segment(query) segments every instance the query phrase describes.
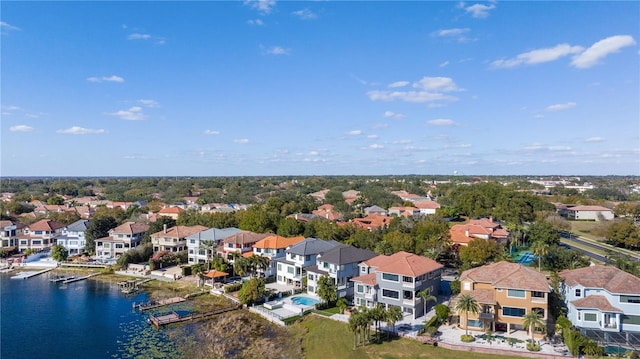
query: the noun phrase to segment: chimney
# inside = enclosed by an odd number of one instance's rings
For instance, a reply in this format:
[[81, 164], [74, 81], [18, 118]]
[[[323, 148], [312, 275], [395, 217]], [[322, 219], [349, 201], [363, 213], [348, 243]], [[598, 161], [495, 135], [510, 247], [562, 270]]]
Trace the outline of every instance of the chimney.
[[163, 227], [163, 231], [166, 235], [167, 231], [167, 224], [164, 224]]
[[467, 228], [465, 231], [465, 236], [468, 237], [469, 237], [469, 231]]

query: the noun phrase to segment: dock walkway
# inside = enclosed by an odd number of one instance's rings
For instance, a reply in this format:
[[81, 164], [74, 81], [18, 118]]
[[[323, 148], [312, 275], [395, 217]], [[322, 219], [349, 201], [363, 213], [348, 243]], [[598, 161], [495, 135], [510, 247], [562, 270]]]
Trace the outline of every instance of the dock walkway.
[[45, 273], [53, 270], [56, 268], [48, 268], [43, 270], [35, 272], [22, 272], [16, 275], [11, 277], [11, 279], [26, 279]]
[[220, 314], [227, 312], [236, 310], [242, 307], [242, 305], [237, 304], [232, 306], [218, 309], [213, 311], [197, 314], [192, 314], [181, 316], [178, 313], [174, 312], [165, 315], [157, 316], [150, 314], [149, 319], [150, 324], [158, 327], [181, 322], [196, 320], [201, 319]]
[[99, 275], [96, 273], [80, 277], [76, 277], [62, 281], [62, 284], [66, 284], [84, 280], [94, 276]]
[[154, 301], [146, 303], [141, 303], [136, 306], [141, 312], [147, 310], [153, 309], [169, 305], [179, 303], [186, 301], [186, 299], [181, 297], [171, 297], [173, 298], [163, 299], [158, 301]]

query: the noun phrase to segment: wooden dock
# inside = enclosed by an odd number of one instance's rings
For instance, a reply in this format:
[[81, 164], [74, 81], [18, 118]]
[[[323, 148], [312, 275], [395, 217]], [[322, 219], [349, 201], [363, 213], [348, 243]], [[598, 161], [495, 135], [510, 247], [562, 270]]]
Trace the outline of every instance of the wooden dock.
[[72, 275], [70, 276], [63, 276], [49, 279], [49, 281], [54, 283], [61, 282], [71, 279], [73, 279], [77, 276]]
[[16, 275], [11, 277], [11, 279], [26, 279], [45, 273], [53, 270], [56, 268], [48, 268], [43, 270], [35, 272], [22, 272]]
[[243, 306], [237, 304], [230, 307], [222, 308], [209, 312], [197, 314], [192, 314], [181, 316], [177, 312], [172, 312], [168, 314], [157, 316], [150, 314], [149, 319], [149, 323], [156, 327], [160, 327], [171, 324], [202, 319], [227, 312], [233, 311], [238, 309]]
[[76, 277], [62, 281], [61, 283], [64, 284], [66, 284], [84, 280], [94, 276], [99, 275], [96, 273], [80, 277]]
[[186, 299], [181, 297], [171, 297], [173, 298], [163, 299], [158, 301], [154, 301], [146, 303], [141, 303], [137, 305], [137, 307], [141, 312], [147, 310], [153, 309], [169, 305], [179, 303], [186, 301]]

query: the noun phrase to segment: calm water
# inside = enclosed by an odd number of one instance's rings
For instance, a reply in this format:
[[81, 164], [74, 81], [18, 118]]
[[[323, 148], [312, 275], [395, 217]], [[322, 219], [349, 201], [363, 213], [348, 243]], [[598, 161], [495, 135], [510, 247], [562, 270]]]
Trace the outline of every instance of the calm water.
[[128, 296], [120, 292], [116, 284], [87, 280], [69, 284], [64, 288], [59, 284], [49, 282], [49, 273], [28, 279], [10, 279], [11, 274], [0, 274], [0, 359], [25, 358], [46, 358], [50, 359], [77, 358], [180, 358], [174, 344], [168, 341], [164, 330], [156, 330], [146, 323], [146, 316], [132, 311], [132, 303], [146, 301], [146, 294], [142, 293], [134, 296]]

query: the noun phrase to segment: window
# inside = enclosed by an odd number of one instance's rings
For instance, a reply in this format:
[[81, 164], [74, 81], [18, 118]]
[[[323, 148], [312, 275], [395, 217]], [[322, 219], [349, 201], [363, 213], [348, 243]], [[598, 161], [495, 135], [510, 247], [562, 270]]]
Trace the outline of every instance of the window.
[[278, 262], [277, 269], [278, 271], [282, 271], [282, 265], [279, 263]]
[[385, 289], [383, 289], [382, 294], [383, 297], [398, 299], [399, 297], [399, 293], [400, 292], [391, 290]]
[[383, 279], [389, 281], [393, 281], [397, 282], [399, 280], [399, 276], [395, 274], [385, 273], [383, 273], [382, 276]]
[[291, 253], [290, 256], [291, 259], [294, 260], [296, 259], [296, 254]]
[[525, 315], [526, 311], [524, 308], [504, 307], [502, 309], [502, 314], [505, 316], [519, 317], [523, 317]]
[[291, 274], [295, 273], [294, 272], [294, 267], [290, 266], [287, 266], [287, 272]]
[[42, 235], [43, 233], [43, 231], [35, 231], [35, 234], [38, 235]]
[[323, 268], [329, 268], [329, 263], [327, 262], [323, 262]]
[[308, 291], [309, 292], [314, 293], [315, 291], [313, 286], [309, 286], [307, 287]]
[[357, 288], [357, 292], [360, 293], [364, 293], [364, 286], [361, 284], [359, 284], [355, 287]]
[[507, 294], [508, 297], [519, 298], [525, 298], [525, 291], [523, 290], [508, 289]]
[[[195, 239], [190, 239], [189, 243], [190, 241], [190, 244], [195, 244], [196, 240], [195, 242]], [[120, 236], [121, 238], [121, 235]]]
[[408, 276], [403, 276], [403, 282], [408, 283], [413, 283], [413, 278]]
[[123, 248], [123, 244], [121, 243], [116, 243], [115, 245], [115, 249], [116, 248], [120, 249]]
[[314, 277], [314, 275], [312, 274], [308, 274], [308, 280], [315, 280]]
[[305, 257], [305, 261], [310, 261], [311, 256], [310, 255], [306, 255]]
[[636, 315], [628, 315], [624, 314], [622, 315], [621, 316], [621, 321], [623, 324], [630, 325], [640, 325], [640, 316]]
[[544, 292], [532, 291], [532, 297], [535, 298], [543, 298], [545, 297], [545, 293]]
[[575, 289], [575, 297], [580, 297], [581, 295], [581, 289]]
[[463, 289], [469, 291], [467, 290], [471, 290], [471, 283], [469, 282], [463, 282]]
[[366, 267], [364, 267], [364, 266], [360, 268], [361, 273], [366, 273], [367, 270]]
[[278, 282], [282, 282], [282, 276], [278, 275], [277, 278], [277, 280]]
[[640, 296], [633, 296], [621, 295], [620, 297], [620, 301], [621, 303], [625, 303], [640, 304]]
[[531, 310], [536, 313], [542, 318], [546, 317], [545, 316], [545, 310], [543, 308], [535, 307], [536, 308], [532, 308]]
[[597, 321], [597, 314], [593, 313], [585, 313], [584, 316], [584, 321], [588, 321], [593, 322]]
[[481, 328], [482, 326], [482, 321], [479, 320], [469, 319], [467, 321], [467, 326], [470, 327]]
[[412, 300], [413, 298], [413, 292], [411, 291], [405, 291], [407, 290], [403, 291], [403, 299], [406, 300]]

